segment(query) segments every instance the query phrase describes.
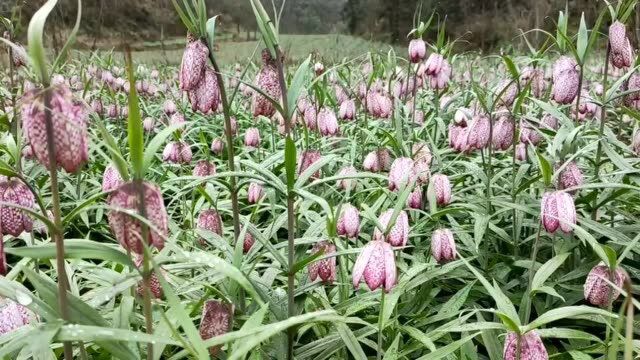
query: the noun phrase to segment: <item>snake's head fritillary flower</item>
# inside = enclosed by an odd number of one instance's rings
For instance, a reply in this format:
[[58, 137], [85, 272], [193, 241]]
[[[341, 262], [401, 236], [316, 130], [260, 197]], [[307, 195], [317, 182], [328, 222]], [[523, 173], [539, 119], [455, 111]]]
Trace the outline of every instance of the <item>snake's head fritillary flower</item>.
[[303, 119], [306, 126], [309, 130], [316, 130], [318, 126], [317, 125], [318, 120], [317, 118], [318, 113], [314, 105], [310, 103], [308, 103], [302, 114]]
[[473, 118], [473, 112], [471, 109], [465, 108], [460, 108], [458, 109], [457, 109], [454, 115], [454, 121], [455, 125], [460, 126], [467, 126], [467, 124], [471, 122]]
[[0, 300], [0, 335], [3, 335], [13, 331], [23, 326], [37, 322], [37, 316], [27, 308], [9, 299]]
[[204, 75], [198, 84], [188, 92], [188, 95], [193, 111], [198, 111], [204, 114], [211, 112], [209, 111], [215, 112], [218, 108], [221, 102], [220, 91], [216, 75], [213, 69], [207, 66], [204, 71]]
[[374, 240], [386, 241], [393, 246], [405, 246], [408, 240], [409, 230], [408, 216], [404, 210], [400, 211], [395, 221], [388, 234], [385, 237], [383, 230], [386, 230], [388, 226], [394, 211], [392, 208], [379, 215], [378, 221], [383, 229], [381, 231], [377, 226], [374, 230], [373, 237]]
[[359, 235], [360, 221], [360, 214], [357, 208], [356, 208], [350, 204], [345, 204], [342, 208], [337, 224], [337, 231], [338, 235], [343, 236], [349, 238], [355, 238]]
[[163, 105], [163, 110], [166, 115], [170, 116], [176, 112], [177, 111], [177, 107], [174, 101], [170, 99], [166, 99]]
[[521, 161], [525, 161], [527, 158], [527, 151], [526, 144], [522, 143], [518, 143], [516, 146], [515, 150], [516, 160]]
[[120, 113], [121, 118], [126, 119], [128, 118], [128, 106], [127, 108], [126, 106], [121, 108]]
[[33, 225], [33, 221], [26, 212], [17, 208], [10, 206], [1, 204], [2, 203], [11, 204], [27, 208], [33, 208], [35, 203], [35, 198], [29, 187], [20, 180], [16, 178], [8, 179], [5, 177], [0, 177], [0, 229], [0, 234], [8, 234], [17, 237], [24, 231], [31, 232]]
[[150, 77], [153, 79], [158, 79], [160, 74], [158, 70], [157, 69], [153, 69], [150, 73]]
[[518, 356], [518, 335], [514, 332], [508, 332], [505, 341], [503, 352], [503, 360], [514, 360], [518, 359], [523, 360], [548, 360], [548, 353], [540, 337], [536, 331], [532, 330], [520, 336], [520, 353]]
[[118, 170], [113, 164], [109, 164], [105, 169], [103, 174], [102, 187], [102, 192], [109, 192], [119, 187], [123, 182], [123, 180]]
[[214, 154], [219, 155], [223, 152], [224, 147], [224, 143], [221, 138], [216, 138], [212, 141], [211, 150]]
[[639, 156], [640, 156], [640, 130], [639, 130], [637, 131], [636, 131], [634, 136], [632, 142], [631, 146], [633, 151]]
[[151, 117], [146, 117], [143, 121], [143, 128], [145, 132], [150, 133], [154, 131], [155, 129], [155, 119]]
[[519, 137], [520, 142], [527, 144], [528, 142], [534, 146], [538, 145], [543, 139], [541, 135], [536, 128], [532, 125], [526, 119], [522, 119], [520, 123], [520, 139]]
[[336, 84], [334, 87], [336, 95], [336, 101], [338, 105], [342, 105], [346, 101], [350, 100], [348, 94], [345, 90], [342, 85]]
[[563, 56], [557, 60], [553, 68], [553, 82], [552, 99], [561, 104], [571, 104], [578, 94], [579, 88], [579, 66], [574, 59], [566, 56]]
[[607, 280], [614, 284], [619, 288], [621, 288], [626, 278], [626, 274], [623, 269], [618, 267], [614, 272], [603, 262], [600, 262], [599, 264], [592, 268], [587, 277], [584, 286], [584, 298], [593, 305], [601, 307], [607, 307], [610, 303], [614, 301], [619, 297], [620, 293], [615, 287], [611, 286]]
[[[156, 273], [153, 268], [150, 267], [149, 284], [149, 289], [152, 296], [157, 299], [161, 299], [163, 296], [163, 290], [160, 282]], [[143, 271], [143, 255], [137, 254], [134, 259], [134, 263], [137, 268], [141, 271]], [[140, 280], [137, 285], [136, 292], [140, 297], [144, 296], [144, 281]]]
[[503, 106], [511, 106], [515, 100], [518, 91], [517, 84], [513, 81], [506, 79], [501, 81], [496, 90], [496, 94], [501, 94], [500, 96], [499, 103]]
[[427, 60], [425, 64], [425, 74], [429, 79], [431, 88], [440, 90], [446, 88], [450, 79], [451, 75], [451, 69], [450, 65], [446, 59], [440, 54], [432, 53]]
[[581, 171], [575, 162], [576, 161], [571, 161], [566, 164], [560, 173], [558, 177], [558, 189], [562, 190], [582, 185], [584, 181], [583, 175]]
[[26, 55], [27, 53], [24, 47], [20, 44], [16, 43], [16, 47], [17, 46], [19, 50], [13, 49], [12, 54], [12, 59], [14, 67], [18, 68], [21, 67], [26, 66], [28, 62]]
[[567, 193], [563, 191], [557, 191], [553, 192], [548, 192], [543, 195], [541, 206], [541, 220], [546, 231], [553, 234], [559, 227], [564, 233], [569, 233], [573, 231], [573, 227], [577, 221], [577, 216], [573, 198]]
[[329, 107], [323, 106], [318, 113], [317, 119], [318, 127], [319, 131], [322, 136], [334, 136], [338, 134], [339, 130], [337, 119], [335, 114]]
[[252, 234], [248, 231], [246, 231], [243, 243], [243, 253], [245, 254], [249, 252], [255, 242], [255, 240]]
[[[213, 337], [222, 335], [230, 331], [233, 326], [234, 305], [215, 300], [208, 300], [204, 303], [199, 330], [199, 334], [203, 340], [207, 340]], [[221, 346], [214, 346], [209, 349], [210, 355], [213, 356], [218, 352]]]
[[552, 115], [548, 113], [545, 113], [541, 121], [541, 127], [546, 129], [548, 130], [552, 130], [556, 131], [559, 127], [559, 122], [557, 118]]
[[363, 161], [363, 168], [368, 171], [373, 172], [380, 172], [381, 168], [378, 156], [376, 150], [372, 151], [366, 155]]
[[37, 160], [47, 168], [49, 167], [49, 159], [47, 125], [45, 106], [45, 97], [49, 96], [50, 101], [49, 105], [52, 136], [51, 140], [55, 149], [55, 163], [70, 173], [77, 171], [88, 159], [87, 113], [84, 108], [73, 101], [71, 92], [64, 84], [41, 92], [35, 90], [24, 95], [22, 101], [22, 119], [27, 139], [31, 145]]
[[[298, 175], [299, 175], [316, 162], [320, 160], [322, 156], [319, 151], [315, 150], [309, 150], [302, 152], [298, 161]], [[312, 178], [316, 179], [320, 177], [320, 169], [311, 175], [311, 179]]]
[[189, 145], [183, 142], [177, 141], [179, 142], [171, 142], [167, 144], [163, 152], [163, 161], [170, 163], [179, 164], [187, 164], [191, 162], [192, 158], [192, 153], [191, 149]]
[[610, 60], [611, 64], [617, 68], [621, 68], [630, 67], [634, 61], [633, 51], [626, 33], [626, 29], [624, 24], [616, 20], [610, 27], [609, 30]]
[[489, 133], [490, 121], [488, 117], [481, 114], [479, 114], [474, 116], [468, 131], [468, 147], [479, 150], [487, 147], [489, 143], [490, 139]]
[[317, 77], [323, 74], [325, 69], [323, 64], [319, 62], [316, 62], [314, 65], [313, 69]]
[[[197, 221], [197, 229], [209, 231], [218, 235], [222, 237], [223, 231], [223, 225], [221, 217], [218, 212], [214, 209], [208, 209], [206, 210], [202, 210], [199, 215]], [[207, 242], [204, 238], [200, 237], [199, 241], [202, 246], [206, 246]]]
[[[268, 50], [264, 49], [262, 53], [263, 65], [256, 76], [255, 82], [258, 88], [272, 99], [276, 101], [279, 101], [282, 95], [279, 83], [275, 61], [271, 56]], [[272, 103], [258, 92], [254, 92], [253, 95], [251, 108], [254, 118], [261, 115], [270, 118], [273, 116], [276, 110]]]
[[[161, 192], [157, 186], [151, 183], [143, 181], [131, 181], [123, 184], [111, 193], [108, 198], [110, 209], [107, 215], [109, 224], [113, 233], [122, 246], [140, 255], [143, 250], [143, 241], [160, 249], [164, 248], [164, 238], [168, 233], [168, 218]], [[139, 215], [142, 206], [144, 214], [150, 226], [147, 232], [147, 238], [143, 240], [142, 223], [135, 217], [128, 214], [133, 213]]]
[[389, 185], [389, 189], [393, 191], [403, 188], [414, 183], [416, 179], [414, 165], [414, 161], [411, 159], [406, 157], [402, 157], [394, 160], [391, 166], [388, 179]]
[[102, 114], [104, 110], [102, 102], [100, 99], [94, 99], [91, 104], [91, 106], [94, 112], [99, 115], [103, 115]]
[[107, 107], [107, 117], [108, 117], [113, 120], [117, 119], [119, 115], [119, 112], [116, 104], [112, 104]]
[[349, 99], [341, 103], [339, 110], [339, 115], [340, 119], [345, 120], [354, 120], [355, 118], [356, 107], [355, 106], [355, 100], [351, 99]]
[[213, 161], [203, 160], [199, 160], [195, 165], [193, 171], [193, 176], [198, 177], [206, 177], [211, 176], [216, 174], [216, 166], [214, 162]]
[[449, 180], [447, 176], [443, 174], [435, 174], [431, 179], [431, 183], [433, 187], [435, 193], [436, 201], [439, 206], [443, 206], [448, 205], [451, 201], [452, 194], [451, 185]]
[[[336, 259], [335, 255], [330, 257], [315, 261], [309, 265], [308, 271], [310, 280], [314, 281], [319, 277], [323, 283], [330, 284], [334, 282], [336, 278]], [[322, 252], [322, 257], [336, 253], [336, 246], [330, 242], [326, 241], [320, 241], [315, 244], [311, 250], [312, 254], [317, 254], [318, 252]]]
[[425, 42], [421, 39], [412, 39], [409, 44], [408, 48], [409, 58], [412, 63], [417, 64], [425, 58], [426, 54], [426, 46]]
[[254, 204], [258, 202], [262, 198], [264, 194], [264, 190], [261, 184], [260, 184], [256, 182], [253, 182], [249, 184], [247, 195], [247, 200], [249, 204]]
[[209, 51], [205, 43], [199, 39], [195, 39], [190, 33], [187, 37], [187, 45], [183, 55], [179, 73], [179, 77], [180, 89], [184, 91], [189, 91], [194, 89], [203, 78], [206, 64], [209, 56]]
[[390, 244], [383, 241], [371, 241], [366, 244], [355, 262], [352, 273], [353, 286], [357, 289], [363, 277], [368, 287], [372, 291], [378, 288], [383, 288], [387, 293], [391, 291], [396, 284], [397, 278], [397, 272], [394, 253]]
[[258, 129], [254, 127], [250, 128], [248, 128], [245, 133], [244, 140], [245, 146], [256, 148], [260, 146], [260, 134]]
[[530, 82], [531, 93], [537, 98], [541, 98], [545, 93], [547, 85], [544, 72], [542, 69], [530, 67], [526, 67], [522, 72], [520, 78], [520, 82], [525, 85]]
[[415, 188], [409, 195], [406, 202], [407, 207], [414, 209], [422, 209], [422, 189], [420, 186], [416, 186]]
[[453, 261], [457, 256], [457, 252], [453, 234], [450, 229], [438, 229], [433, 232], [431, 242], [431, 251], [432, 255], [438, 264], [444, 264], [448, 262]]
[[507, 116], [501, 116], [494, 125], [492, 137], [492, 141], [493, 147], [497, 150], [506, 150], [511, 146], [513, 142], [514, 132], [514, 124], [512, 120]]
[[625, 84], [624, 89], [629, 93], [625, 96], [624, 101], [625, 105], [629, 107], [633, 108], [640, 111], [640, 72], [636, 71], [628, 78]]
[[[356, 179], [341, 179], [337, 181], [337, 187], [342, 190], [353, 190], [357, 183]], [[352, 176], [357, 174], [357, 170], [352, 166], [349, 165], [344, 167], [338, 172], [337, 176]]]

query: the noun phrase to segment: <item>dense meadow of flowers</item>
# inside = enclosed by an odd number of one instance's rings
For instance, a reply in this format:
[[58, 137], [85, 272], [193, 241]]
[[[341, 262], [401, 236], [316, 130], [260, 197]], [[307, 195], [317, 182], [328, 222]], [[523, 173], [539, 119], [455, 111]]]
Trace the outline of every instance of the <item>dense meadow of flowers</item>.
[[322, 53], [292, 64], [278, 44], [278, 29], [258, 0], [250, 0], [263, 39], [254, 63], [218, 64], [214, 50], [216, 17], [208, 19], [204, 0], [173, 1], [188, 33], [181, 66], [141, 64], [130, 51], [82, 55], [64, 50], [50, 63], [43, 47], [44, 23], [57, 2], [50, 0], [31, 18], [25, 47], [15, 42], [12, 21], [3, 18], [5, 45], [11, 60], [0, 85], [0, 358], [131, 359], [507, 359], [633, 359], [640, 355], [639, 300], [640, 262], [640, 67], [625, 24], [636, 9], [636, 0], [603, 3], [598, 22], [571, 29], [567, 10], [559, 12], [556, 32], [536, 47], [527, 42], [529, 52], [488, 56], [453, 53], [455, 41], [447, 40], [445, 22], [436, 15], [423, 22], [418, 11], [406, 54], [376, 51], [333, 64], [323, 62]]

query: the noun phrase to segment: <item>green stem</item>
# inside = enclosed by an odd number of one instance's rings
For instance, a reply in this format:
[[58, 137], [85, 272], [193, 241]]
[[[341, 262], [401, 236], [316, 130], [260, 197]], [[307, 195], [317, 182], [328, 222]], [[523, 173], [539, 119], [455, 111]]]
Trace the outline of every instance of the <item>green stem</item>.
[[[145, 321], [146, 334], [153, 334], [153, 325], [152, 310], [150, 285], [151, 275], [149, 260], [150, 256], [149, 252], [145, 244], [145, 249], [143, 249], [143, 267], [142, 271], [143, 285], [143, 309]], [[135, 179], [138, 201], [138, 211], [141, 217], [146, 218], [145, 194], [144, 183], [142, 179]], [[145, 242], [149, 238], [148, 227], [145, 223], [141, 223], [141, 235]], [[153, 343], [149, 342], [147, 345], [147, 360], [153, 360]]]
[[[54, 140], [54, 132], [51, 113], [51, 89], [46, 89], [44, 93], [45, 119], [47, 138], [48, 164], [51, 184], [52, 206], [55, 228], [50, 230], [55, 243], [56, 253], [56, 265], [58, 273], [58, 300], [59, 310], [63, 320], [67, 323], [70, 319], [68, 306], [67, 293], [69, 286], [65, 265], [65, 256], [63, 232], [61, 217], [60, 198], [59, 191], [56, 156], [56, 148]], [[73, 348], [71, 342], [63, 342], [65, 360], [73, 360]], [[47, 88], [49, 84], [42, 84]]]
[[[209, 56], [215, 72], [220, 92], [223, 110], [225, 125], [225, 132], [227, 145], [228, 163], [229, 171], [234, 173], [235, 169], [234, 154], [233, 137], [231, 125], [231, 110], [226, 93], [223, 76], [215, 59], [213, 49], [210, 49]], [[236, 176], [230, 176], [229, 183], [229, 189], [230, 193], [233, 217], [234, 237], [234, 245], [238, 240], [240, 229], [239, 210], [236, 183]]]
[[529, 276], [527, 290], [523, 298], [525, 303], [524, 310], [523, 322], [528, 324], [529, 320], [531, 311], [531, 297], [532, 283], [534, 278], [535, 272], [535, 264], [538, 251], [539, 243], [540, 236], [542, 227], [541, 221], [538, 226], [536, 237], [535, 239], [531, 256], [531, 263], [529, 271]]
[[383, 325], [384, 304], [385, 296], [385, 291], [382, 287], [381, 292], [380, 303], [380, 307], [378, 321], [378, 329], [377, 352], [377, 360], [381, 360], [382, 358], [382, 352], [383, 333], [382, 335]]
[[[610, 47], [608, 43], [606, 54], [604, 69], [603, 87], [602, 102], [598, 138], [599, 139], [596, 153], [595, 164], [595, 170], [594, 170], [596, 181], [594, 182], [598, 182], [599, 178], [601, 157], [602, 155], [602, 144], [603, 138], [604, 126], [606, 122], [606, 98], [608, 74], [609, 59], [610, 51]], [[594, 191], [595, 195], [593, 198], [591, 219], [596, 221], [598, 211], [597, 206], [598, 190], [597, 187]]]
[[487, 211], [487, 215], [492, 216], [491, 187], [491, 182], [493, 173], [492, 164], [493, 140], [492, 142], [493, 134], [493, 116], [490, 111], [489, 116], [489, 134], [487, 163], [486, 174], [487, 178], [486, 193], [486, 198], [487, 203], [486, 207]]

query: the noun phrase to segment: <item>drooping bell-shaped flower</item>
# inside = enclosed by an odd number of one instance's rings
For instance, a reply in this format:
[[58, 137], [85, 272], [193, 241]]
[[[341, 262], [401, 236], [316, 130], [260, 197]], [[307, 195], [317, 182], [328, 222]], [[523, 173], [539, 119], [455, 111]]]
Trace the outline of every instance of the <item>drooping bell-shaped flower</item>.
[[527, 151], [526, 144], [522, 143], [518, 143], [516, 146], [515, 150], [516, 160], [521, 161], [525, 161], [527, 158]]
[[[309, 273], [309, 277], [311, 281], [315, 281], [319, 277], [323, 283], [330, 284], [334, 282], [336, 278], [336, 259], [335, 255], [330, 257], [315, 261], [310, 264], [308, 269]], [[336, 246], [328, 241], [320, 241], [315, 244], [311, 250], [312, 254], [317, 254], [318, 252], [322, 252], [322, 257], [336, 253]]]
[[549, 130], [557, 130], [559, 127], [559, 122], [557, 118], [552, 115], [546, 112], [543, 116], [540, 124], [542, 128]]
[[[337, 183], [338, 188], [344, 190], [349, 190], [347, 189], [353, 190], [357, 183], [357, 179], [339, 179]], [[338, 176], [352, 176], [357, 174], [356, 169], [352, 166], [345, 166], [338, 172]]]
[[[200, 323], [199, 332], [200, 335], [203, 340], [207, 340], [213, 337], [222, 335], [230, 331], [233, 326], [233, 322], [234, 306], [225, 302], [214, 300], [207, 300], [204, 304]], [[210, 355], [215, 357], [221, 346], [219, 345], [209, 348]]]
[[624, 97], [624, 101], [625, 105], [629, 107], [633, 108], [640, 111], [640, 72], [636, 71], [628, 78], [624, 86], [624, 90], [630, 93]]
[[514, 360], [518, 359], [523, 360], [548, 360], [548, 353], [540, 337], [536, 331], [532, 330], [520, 336], [520, 353], [518, 356], [518, 335], [514, 332], [508, 332], [505, 341], [503, 352], [503, 360]]
[[615, 21], [609, 28], [609, 35], [610, 55], [609, 59], [612, 65], [618, 68], [623, 68], [630, 67], [634, 61], [633, 50], [630, 44], [629, 38], [627, 37], [625, 25], [619, 21]]
[[521, 86], [526, 86], [526, 84], [530, 83], [530, 90], [534, 97], [541, 98], [544, 94], [546, 90], [547, 86], [545, 79], [545, 75], [542, 69], [530, 67], [526, 67], [521, 73], [520, 78]]
[[354, 120], [356, 115], [356, 111], [355, 100], [351, 99], [349, 99], [343, 102], [342, 102], [339, 108], [339, 115], [340, 119], [345, 120]]
[[[149, 289], [152, 296], [157, 299], [161, 299], [163, 296], [163, 290], [157, 275], [153, 268], [150, 267], [149, 284]], [[139, 254], [134, 257], [134, 265], [141, 271], [143, 271], [143, 255]], [[136, 292], [140, 297], [144, 296], [144, 281], [140, 280], [137, 285]]]
[[541, 220], [546, 232], [553, 233], [559, 228], [565, 233], [569, 233], [573, 231], [573, 227], [576, 223], [577, 219], [576, 211], [573, 199], [569, 194], [563, 191], [557, 191], [553, 192], [548, 192], [543, 195], [541, 206]]
[[33, 194], [28, 187], [20, 180], [16, 178], [9, 179], [0, 175], [0, 242], [3, 233], [18, 237], [23, 231], [30, 232], [33, 226], [33, 221], [27, 213], [20, 209], [7, 205], [1, 203], [11, 204], [27, 208], [33, 208], [35, 203], [35, 199]]
[[248, 231], [246, 231], [243, 243], [243, 253], [245, 254], [249, 252], [255, 242], [255, 240], [252, 234]]
[[216, 174], [216, 166], [214, 162], [212, 161], [204, 160], [200, 160], [196, 162], [196, 163], [193, 170], [193, 176], [200, 177], [206, 177], [211, 176]]
[[383, 228], [381, 231], [377, 226], [374, 230], [373, 237], [374, 240], [386, 241], [393, 246], [405, 246], [408, 240], [409, 230], [408, 216], [404, 210], [400, 211], [392, 227], [386, 237], [383, 232], [388, 226], [394, 211], [392, 208], [379, 215], [378, 221]]
[[338, 235], [343, 236], [349, 238], [355, 238], [359, 235], [360, 221], [360, 215], [358, 209], [350, 204], [345, 204], [342, 208], [337, 224], [337, 231]]
[[215, 209], [208, 209], [200, 212], [197, 221], [197, 229], [207, 230], [211, 232], [215, 233], [221, 236], [223, 232], [223, 228], [221, 216], [219, 214]]
[[318, 113], [317, 119], [318, 127], [319, 131], [322, 136], [334, 136], [339, 133], [338, 123], [334, 112], [328, 107], [323, 106]]
[[317, 77], [323, 74], [325, 69], [323, 64], [319, 62], [316, 62], [314, 65], [313, 69]]
[[[298, 175], [299, 175], [316, 162], [320, 160], [322, 156], [319, 151], [315, 150], [308, 150], [301, 153], [298, 162]], [[311, 178], [320, 178], [320, 169], [311, 175]]]
[[490, 140], [489, 132], [490, 122], [489, 118], [487, 116], [480, 114], [474, 116], [470, 126], [469, 125], [467, 144], [470, 149], [474, 149], [478, 150], [483, 149], [487, 147]]
[[520, 137], [519, 139], [521, 143], [530, 144], [534, 146], [538, 145], [543, 139], [538, 130], [525, 119], [521, 119], [520, 124]]
[[113, 164], [109, 164], [105, 169], [103, 174], [102, 187], [102, 192], [109, 192], [119, 187], [123, 182], [123, 180], [117, 168]]
[[116, 104], [110, 104], [107, 108], [107, 117], [108, 117], [113, 120], [117, 119], [119, 115], [118, 109]]
[[[279, 101], [282, 95], [279, 83], [275, 59], [271, 55], [268, 49], [263, 49], [262, 54], [262, 60], [263, 64], [256, 77], [255, 82], [257, 87], [264, 93], [274, 100]], [[266, 98], [257, 92], [254, 92], [252, 99], [252, 112], [255, 117], [262, 115], [269, 118], [274, 115], [276, 110], [272, 103]]]
[[371, 291], [382, 287], [387, 293], [391, 291], [396, 284], [397, 278], [397, 272], [394, 253], [390, 244], [383, 241], [371, 241], [366, 244], [355, 262], [352, 273], [352, 278], [353, 286], [357, 289], [363, 277]]
[[155, 119], [151, 117], [146, 117], [143, 121], [143, 128], [145, 132], [150, 133], [154, 131], [155, 129]]
[[[112, 192], [107, 199], [110, 209], [107, 215], [109, 224], [114, 235], [123, 247], [140, 255], [144, 249], [142, 241], [161, 250], [164, 246], [164, 238], [168, 233], [168, 217], [160, 189], [154, 184], [144, 181], [131, 181], [125, 183]], [[144, 215], [150, 225], [147, 234], [147, 238], [143, 239], [142, 224], [136, 217], [129, 215], [130, 212], [139, 216]], [[140, 214], [141, 207], [145, 211]]]
[[434, 190], [436, 199], [438, 206], [443, 206], [448, 205], [451, 201], [452, 194], [450, 181], [446, 175], [442, 174], [434, 174], [431, 179], [431, 184]]
[[191, 162], [192, 158], [192, 152], [190, 146], [183, 142], [179, 141], [177, 142], [172, 142], [168, 143], [163, 151], [163, 161], [170, 163], [179, 164], [187, 164]]
[[378, 156], [376, 151], [372, 151], [366, 155], [363, 161], [363, 168], [368, 171], [374, 172], [378, 172], [382, 170], [380, 165]]
[[190, 91], [194, 89], [203, 78], [206, 64], [208, 60], [209, 51], [205, 43], [199, 39], [195, 39], [190, 33], [187, 37], [187, 45], [183, 55], [179, 73], [179, 77], [180, 89], [184, 91]]
[[425, 42], [421, 39], [412, 39], [409, 44], [408, 49], [409, 58], [412, 63], [417, 64], [425, 58], [426, 54], [426, 46]]
[[163, 105], [163, 110], [166, 115], [170, 116], [176, 112], [177, 111], [177, 107], [174, 101], [170, 99], [166, 99]]
[[569, 161], [564, 167], [560, 173], [558, 177], [558, 189], [562, 190], [582, 185], [584, 180], [582, 172], [574, 161]]
[[262, 185], [256, 182], [253, 182], [249, 184], [249, 185], [247, 193], [247, 200], [249, 204], [254, 204], [258, 202], [263, 197], [264, 193], [264, 191]]
[[45, 98], [49, 96], [49, 103], [52, 141], [55, 149], [55, 163], [70, 173], [78, 170], [88, 159], [88, 140], [86, 120], [87, 114], [83, 107], [74, 103], [70, 90], [64, 84], [42, 91], [35, 90], [24, 95], [22, 101], [22, 119], [27, 138], [33, 149], [35, 155], [39, 162], [49, 168], [49, 157], [47, 127], [45, 104]]
[[552, 99], [561, 104], [571, 104], [579, 92], [579, 66], [574, 59], [566, 56], [563, 56], [557, 60], [553, 68], [553, 82]]
[[407, 207], [414, 209], [421, 209], [422, 207], [422, 189], [420, 186], [416, 186], [412, 192], [409, 195], [406, 202]]
[[432, 53], [425, 64], [426, 69], [425, 74], [429, 79], [430, 84], [431, 88], [439, 90], [445, 89], [449, 82], [451, 75], [452, 70], [447, 60], [440, 54]]
[[499, 150], [507, 150], [511, 146], [513, 142], [514, 132], [514, 124], [512, 120], [507, 116], [502, 116], [494, 123], [492, 138], [492, 142], [494, 149]]
[[104, 110], [102, 102], [100, 99], [94, 99], [91, 104], [91, 107], [94, 112], [99, 115], [103, 115], [102, 114]]
[[224, 148], [224, 143], [221, 138], [216, 138], [212, 141], [211, 150], [214, 154], [219, 155], [221, 154]]
[[431, 251], [432, 255], [438, 264], [443, 264], [449, 262], [453, 260], [457, 257], [457, 252], [453, 234], [450, 229], [437, 229], [432, 233], [431, 246]]
[[207, 66], [204, 71], [204, 75], [198, 84], [188, 92], [188, 95], [193, 111], [198, 111], [204, 114], [211, 112], [209, 111], [215, 112], [218, 108], [221, 102], [220, 91], [216, 75], [213, 69]]
[[256, 148], [260, 146], [260, 134], [258, 129], [254, 127], [252, 127], [247, 129], [245, 133], [244, 140], [245, 146]]
[[414, 183], [416, 178], [414, 168], [414, 161], [411, 159], [406, 157], [402, 157], [394, 160], [391, 166], [388, 179], [389, 185], [389, 189], [393, 191], [395, 190], [402, 189], [406, 186], [410, 185]]
[[600, 262], [599, 264], [592, 268], [587, 277], [584, 286], [584, 298], [593, 305], [601, 307], [606, 307], [618, 298], [620, 294], [618, 290], [609, 284], [610, 282], [621, 288], [626, 278], [624, 270], [618, 267], [612, 272], [610, 268], [604, 262]]
[[503, 106], [511, 106], [515, 100], [518, 91], [516, 82], [506, 79], [501, 81], [496, 90], [496, 94], [500, 94], [499, 104]]
[[27, 308], [9, 299], [2, 299], [0, 302], [0, 336], [13, 331], [23, 326], [37, 322], [37, 316]]

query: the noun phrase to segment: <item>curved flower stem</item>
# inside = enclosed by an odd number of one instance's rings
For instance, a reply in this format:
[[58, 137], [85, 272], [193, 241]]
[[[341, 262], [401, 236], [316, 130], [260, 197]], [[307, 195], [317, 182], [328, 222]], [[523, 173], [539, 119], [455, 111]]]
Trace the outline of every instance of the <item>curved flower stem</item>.
[[[225, 125], [225, 132], [227, 145], [228, 163], [229, 171], [234, 173], [235, 169], [233, 137], [231, 125], [231, 109], [227, 97], [223, 78], [218, 65], [215, 59], [213, 49], [209, 49], [209, 56], [214, 69], [219, 87], [223, 110]], [[238, 201], [236, 183], [236, 176], [230, 176], [229, 183], [233, 219], [234, 235], [234, 244], [238, 239], [240, 231], [240, 226]]]
[[491, 188], [491, 183], [493, 172], [492, 166], [493, 138], [493, 116], [492, 111], [488, 114], [489, 122], [489, 136], [486, 174], [487, 178], [486, 193], [486, 198], [487, 203], [486, 207], [487, 215], [492, 216]]
[[[56, 253], [56, 265], [58, 273], [58, 296], [59, 310], [63, 320], [67, 323], [70, 319], [68, 306], [67, 293], [69, 286], [65, 265], [65, 255], [63, 234], [61, 217], [60, 200], [58, 185], [56, 155], [56, 150], [54, 140], [54, 130], [52, 121], [51, 106], [51, 89], [46, 89], [44, 95], [45, 119], [47, 138], [48, 164], [51, 184], [52, 206], [55, 228], [50, 230], [55, 243]], [[73, 348], [71, 342], [63, 342], [65, 360], [73, 360]], [[47, 88], [49, 84], [43, 84]]]
[[380, 306], [378, 322], [378, 329], [377, 352], [377, 360], [381, 360], [382, 358], [382, 346], [383, 338], [382, 334], [384, 307], [385, 294], [385, 290], [383, 288], [381, 289]]
[[[516, 191], [517, 189], [515, 184], [516, 180], [517, 168], [516, 156], [517, 146], [517, 136], [516, 123], [514, 118], [512, 138], [512, 145], [513, 149], [512, 158], [512, 203], [515, 204], [517, 197]], [[519, 239], [517, 235], [517, 211], [514, 206], [512, 213], [512, 229], [513, 235], [514, 257], [518, 257], [519, 250], [518, 245]]]
[[[600, 165], [602, 153], [602, 144], [603, 138], [604, 126], [606, 122], [606, 98], [608, 75], [608, 71], [610, 51], [610, 46], [608, 43], [606, 53], [604, 69], [603, 81], [602, 88], [603, 86], [602, 103], [598, 136], [599, 141], [596, 152], [594, 175], [595, 173], [596, 183], [599, 179]], [[598, 191], [597, 187], [594, 191], [595, 195], [593, 198], [591, 219], [596, 221], [598, 212], [597, 205], [597, 197]]]
[[576, 98], [575, 113], [575, 122], [579, 122], [579, 108], [581, 97], [584, 74], [583, 70], [584, 64], [580, 66], [579, 76], [578, 89], [578, 93]]

